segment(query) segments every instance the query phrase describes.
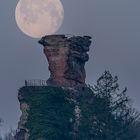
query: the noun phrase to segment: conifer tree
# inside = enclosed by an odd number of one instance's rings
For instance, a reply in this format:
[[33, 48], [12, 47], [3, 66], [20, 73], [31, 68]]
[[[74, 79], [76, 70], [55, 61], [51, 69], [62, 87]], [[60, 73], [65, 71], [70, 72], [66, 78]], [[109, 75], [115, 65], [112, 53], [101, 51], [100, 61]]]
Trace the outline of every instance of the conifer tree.
[[[110, 73], [109, 71], [105, 71], [103, 75], [97, 80], [97, 84], [94, 86], [93, 91], [97, 99], [96, 106], [98, 106], [98, 110], [96, 107], [95, 115], [98, 123], [94, 123], [94, 128], [96, 128], [94, 131], [96, 130], [96, 134], [95, 139], [114, 140], [136, 140], [137, 138], [137, 134], [134, 128], [138, 122], [139, 120], [139, 115], [136, 110], [132, 108], [130, 99], [126, 96], [126, 91], [127, 91], [126, 87], [121, 93], [120, 91], [118, 82], [118, 78], [117, 76], [113, 77]], [[102, 110], [102, 112], [99, 111]]]

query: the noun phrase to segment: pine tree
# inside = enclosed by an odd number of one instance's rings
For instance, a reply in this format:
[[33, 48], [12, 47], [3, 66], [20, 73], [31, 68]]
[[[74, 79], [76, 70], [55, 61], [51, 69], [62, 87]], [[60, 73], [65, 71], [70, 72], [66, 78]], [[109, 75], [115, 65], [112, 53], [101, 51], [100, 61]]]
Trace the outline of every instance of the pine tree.
[[97, 101], [96, 103], [95, 101], [96, 106], [98, 106], [95, 110], [96, 122], [95, 120], [94, 126], [96, 133], [95, 139], [102, 140], [102, 139], [107, 140], [136, 140], [137, 135], [136, 132], [135, 130], [134, 132], [134, 128], [138, 121], [139, 117], [139, 115], [136, 110], [132, 108], [130, 100], [126, 95], [126, 93], [127, 89], [125, 88], [121, 93], [119, 89], [118, 78], [117, 76], [113, 77], [110, 73], [109, 71], [105, 71], [103, 75], [97, 80], [97, 84], [92, 88], [95, 95], [96, 95]]

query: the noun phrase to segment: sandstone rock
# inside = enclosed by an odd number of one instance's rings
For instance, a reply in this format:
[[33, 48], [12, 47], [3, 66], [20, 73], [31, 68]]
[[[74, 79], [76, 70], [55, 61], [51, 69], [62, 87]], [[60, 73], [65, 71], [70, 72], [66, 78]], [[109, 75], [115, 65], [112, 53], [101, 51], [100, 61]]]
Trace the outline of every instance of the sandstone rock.
[[48, 84], [55, 85], [70, 87], [73, 87], [77, 85], [84, 85], [85, 83], [86, 74], [85, 71], [85, 62], [87, 62], [89, 58], [88, 54], [86, 53], [89, 51], [89, 47], [91, 43], [91, 37], [87, 36], [82, 36], [84, 37], [78, 36], [67, 37], [64, 35], [52, 35], [48, 36], [42, 37], [42, 39], [38, 42], [44, 46], [44, 54], [46, 55], [49, 65], [49, 69], [51, 74], [50, 77], [47, 82]]
[[[56, 86], [60, 87], [59, 86], [63, 87], [64, 90], [68, 90], [71, 92], [68, 92], [69, 96], [68, 98], [66, 95], [67, 100], [70, 101], [70, 107], [72, 101], [75, 105], [75, 110], [71, 112], [66, 113], [66, 114], [70, 114], [72, 115], [74, 111], [76, 113], [72, 116], [75, 116], [75, 121], [72, 132], [71, 133], [75, 138], [78, 132], [78, 128], [80, 123], [80, 119], [81, 109], [78, 104], [84, 90], [89, 88], [86, 88], [85, 80], [86, 76], [85, 69], [85, 63], [88, 61], [89, 57], [87, 52], [89, 51], [89, 47], [91, 43], [91, 37], [87, 36], [75, 36], [69, 37], [65, 35], [52, 35], [48, 36], [42, 37], [42, 39], [38, 42], [44, 46], [44, 54], [45, 54], [49, 64], [50, 76], [50, 77], [47, 81], [47, 85], [41, 84], [42, 85], [38, 86], [35, 84], [27, 84], [31, 82], [26, 81], [25, 83], [25, 87], [22, 87], [19, 91], [18, 97], [20, 104], [20, 108], [22, 113], [18, 126], [18, 131], [16, 136], [16, 140], [29, 140], [31, 136], [29, 130], [27, 129], [30, 125], [27, 128], [26, 124], [28, 124], [29, 118], [32, 114], [28, 112], [34, 107], [26, 101], [29, 99], [32, 100], [31, 96], [36, 97], [39, 93], [39, 97], [44, 95], [40, 93], [48, 94], [46, 99], [45, 102], [49, 101], [48, 98], [49, 94], [48, 93], [56, 88], [54, 87]], [[43, 113], [45, 112], [41, 112], [40, 107], [41, 106], [36, 105], [37, 103], [35, 102], [36, 109], [40, 111], [37, 113]], [[73, 123], [74, 119], [73, 120], [70, 116], [69, 121], [69, 122]], [[52, 109], [50, 113], [54, 113], [56, 111]], [[43, 100], [42, 102], [42, 100], [38, 103], [41, 105], [41, 103], [45, 101]], [[32, 119], [33, 123], [32, 124], [36, 123]], [[34, 125], [31, 125], [32, 128], [34, 128]], [[57, 97], [54, 97], [58, 99], [58, 94]], [[64, 103], [63, 101], [59, 103]], [[63, 113], [67, 111], [66, 109]], [[44, 98], [38, 97], [42, 99]], [[43, 116], [45, 115], [47, 114], [43, 114]], [[51, 94], [52, 95], [55, 93]], [[63, 93], [59, 94], [60, 95]]]
[[25, 102], [24, 103], [24, 98], [23, 94], [25, 94], [19, 91], [18, 96], [18, 98], [20, 102], [20, 109], [22, 113], [20, 119], [19, 123], [18, 124], [18, 128], [19, 132], [18, 130], [17, 133], [15, 137], [16, 140], [28, 140], [29, 138], [29, 131], [25, 126], [25, 125], [27, 122], [28, 116], [28, 112], [30, 108], [28, 104]]

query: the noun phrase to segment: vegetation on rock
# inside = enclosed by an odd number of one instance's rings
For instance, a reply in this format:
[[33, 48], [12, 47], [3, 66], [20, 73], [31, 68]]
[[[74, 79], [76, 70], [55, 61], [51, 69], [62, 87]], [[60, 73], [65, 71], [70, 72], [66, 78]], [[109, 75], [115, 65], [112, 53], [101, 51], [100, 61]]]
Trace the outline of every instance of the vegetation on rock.
[[97, 80], [97, 84], [93, 87], [91, 87], [93, 93], [92, 97], [88, 98], [86, 93], [84, 95], [81, 99], [80, 104], [82, 112], [81, 115], [81, 126], [79, 129], [79, 135], [78, 139], [81, 140], [133, 140], [140, 140], [139, 133], [135, 130], [139, 128], [138, 125], [140, 123], [139, 118], [139, 114], [136, 110], [132, 108], [130, 100], [126, 95], [126, 89], [125, 89], [121, 92], [119, 91], [119, 87], [118, 80], [117, 76], [113, 77], [110, 73], [109, 71], [105, 71], [103, 75]]
[[139, 132], [140, 128], [140, 120], [139, 114], [131, 105], [130, 99], [126, 95], [127, 88], [120, 92], [117, 76], [112, 76], [109, 71], [105, 71], [101, 77], [97, 80], [97, 84], [95, 86], [77, 87], [70, 89], [61, 87], [47, 86], [43, 87], [37, 86], [25, 86], [19, 90], [19, 97], [20, 103], [27, 103], [29, 107], [28, 114], [28, 118], [26, 123], [24, 127], [28, 129], [30, 135], [29, 140], [91, 140], [139, 140], [140, 138]]
[[33, 90], [32, 92], [32, 89], [28, 96], [25, 97], [24, 100], [30, 107], [30, 109], [28, 113], [29, 114], [27, 123], [26, 124], [27, 129], [29, 129], [30, 133], [30, 140], [39, 140], [37, 139], [44, 140], [50, 140], [54, 139], [57, 140], [62, 139], [66, 139], [68, 140], [71, 136], [72, 126], [72, 122], [69, 120], [73, 120], [74, 115], [73, 117], [74, 104], [68, 100], [67, 99], [68, 96], [66, 92], [62, 88], [58, 87], [46, 87], [45, 89], [39, 90], [37, 92]]

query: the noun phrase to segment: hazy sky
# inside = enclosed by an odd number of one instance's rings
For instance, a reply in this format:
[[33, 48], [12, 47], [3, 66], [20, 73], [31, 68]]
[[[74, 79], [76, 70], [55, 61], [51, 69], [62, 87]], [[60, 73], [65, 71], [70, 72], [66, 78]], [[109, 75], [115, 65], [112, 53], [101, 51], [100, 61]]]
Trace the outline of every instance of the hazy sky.
[[[106, 70], [110, 70], [113, 75], [118, 75], [121, 87], [127, 86], [128, 90], [127, 94], [133, 99], [135, 105], [139, 110], [140, 104], [140, 96], [139, 92], [140, 80], [140, 13], [140, 1], [136, 0], [62, 0], [64, 6], [65, 12], [65, 17], [64, 22], [61, 28], [58, 33], [70, 34], [77, 35], [89, 35], [93, 37], [93, 43], [91, 47], [90, 56], [90, 61], [86, 64], [87, 79], [87, 83], [93, 84], [100, 75]], [[0, 115], [4, 120], [4, 124], [0, 131], [4, 132], [11, 127], [16, 127], [19, 119], [20, 114], [19, 105], [17, 98], [18, 89], [24, 85], [24, 79], [47, 79], [49, 76], [48, 65], [45, 57], [43, 53], [43, 48], [37, 43], [38, 39], [33, 39], [25, 35], [17, 28], [14, 15], [16, 6], [17, 0], [1, 0], [0, 5]]]

